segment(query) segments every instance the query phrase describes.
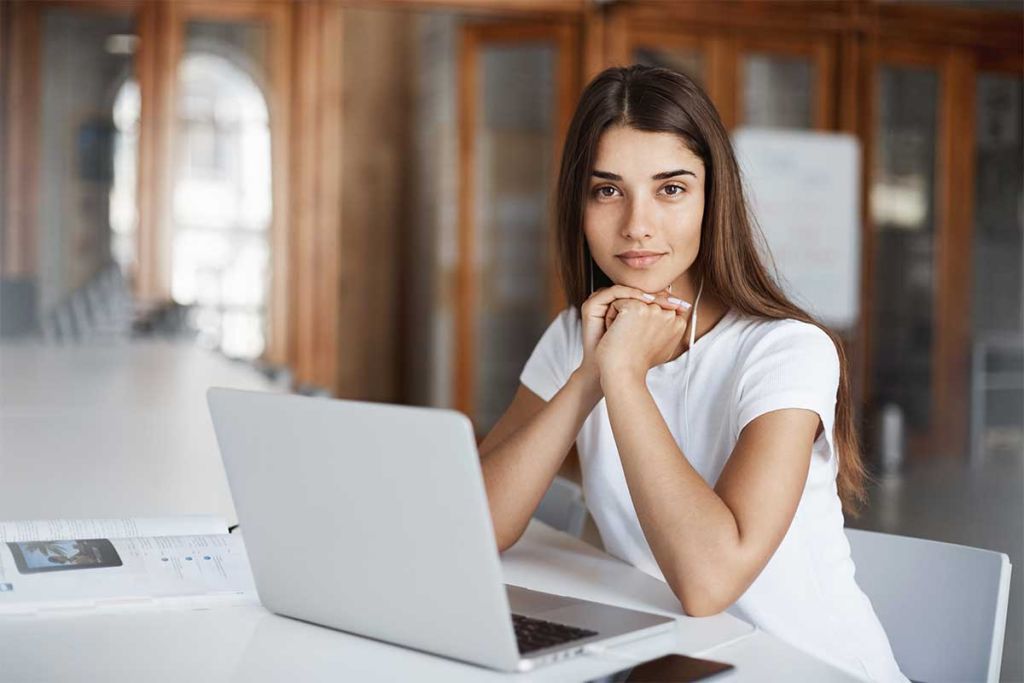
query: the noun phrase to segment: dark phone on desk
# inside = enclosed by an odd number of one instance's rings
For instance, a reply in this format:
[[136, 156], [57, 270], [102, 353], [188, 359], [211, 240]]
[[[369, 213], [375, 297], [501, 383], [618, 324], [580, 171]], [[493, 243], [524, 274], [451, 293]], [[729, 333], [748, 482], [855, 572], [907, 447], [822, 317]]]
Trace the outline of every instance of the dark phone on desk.
[[734, 669], [730, 664], [680, 655], [669, 655], [637, 665], [612, 674], [603, 680], [615, 683], [676, 683], [705, 680], [716, 676], [721, 673]]

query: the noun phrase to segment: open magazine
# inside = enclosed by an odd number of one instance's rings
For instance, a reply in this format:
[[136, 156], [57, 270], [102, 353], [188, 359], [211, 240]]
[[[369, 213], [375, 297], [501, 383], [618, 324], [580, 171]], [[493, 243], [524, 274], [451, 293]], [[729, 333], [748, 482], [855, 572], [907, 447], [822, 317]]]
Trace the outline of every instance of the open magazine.
[[0, 522], [0, 614], [25, 613], [58, 610], [121, 608], [145, 605], [204, 607], [233, 603], [259, 603], [242, 537], [229, 533], [223, 520], [212, 516], [186, 516], [173, 518], [71, 519]]

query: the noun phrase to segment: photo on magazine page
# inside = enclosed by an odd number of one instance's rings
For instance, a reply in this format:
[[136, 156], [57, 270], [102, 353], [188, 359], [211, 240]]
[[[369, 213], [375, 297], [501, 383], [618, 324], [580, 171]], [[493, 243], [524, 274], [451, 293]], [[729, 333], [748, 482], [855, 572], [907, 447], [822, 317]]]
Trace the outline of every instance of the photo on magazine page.
[[7, 543], [19, 573], [26, 574], [123, 566], [122, 560], [109, 539], [79, 539], [77, 540], [63, 540]]

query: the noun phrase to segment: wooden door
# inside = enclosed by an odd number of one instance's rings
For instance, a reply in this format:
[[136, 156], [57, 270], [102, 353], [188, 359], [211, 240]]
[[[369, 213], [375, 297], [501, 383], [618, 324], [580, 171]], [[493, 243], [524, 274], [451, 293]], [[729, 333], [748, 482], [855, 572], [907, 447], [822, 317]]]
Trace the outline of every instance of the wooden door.
[[[996, 266], [976, 263], [977, 226], [985, 221], [988, 206], [979, 206], [975, 195], [979, 178], [977, 133], [979, 106], [978, 78], [1013, 70], [980, 45], [942, 45], [882, 39], [869, 48], [869, 89], [865, 103], [869, 122], [866, 147], [870, 225], [866, 245], [868, 297], [865, 328], [868, 341], [868, 401], [871, 412], [894, 403], [904, 414], [911, 457], [964, 457], [969, 451], [968, 435], [971, 412], [971, 375], [972, 339], [986, 330], [975, 325], [987, 301], [977, 300], [975, 292], [992, 288], [975, 269]], [[1006, 231], [1012, 243], [1019, 243], [1019, 229], [1010, 218]], [[1005, 321], [1012, 331], [1020, 327], [1016, 321]]]
[[460, 98], [459, 107], [459, 239], [455, 345], [453, 362], [456, 407], [471, 417], [480, 435], [487, 432], [512, 399], [523, 364], [562, 300], [554, 264], [553, 213], [552, 197], [562, 144], [578, 88], [577, 31], [572, 23], [513, 22], [470, 23], [462, 28], [459, 73]]
[[[17, 301], [11, 333], [29, 335], [46, 326], [51, 314], [112, 261], [116, 255], [124, 256], [122, 265], [130, 275], [136, 266], [133, 246], [137, 228], [132, 212], [137, 158], [124, 149], [133, 145], [138, 133], [115, 109], [125, 109], [122, 94], [131, 89], [138, 71], [135, 36], [148, 11], [137, 3], [88, 1], [78, 2], [9, 2], [3, 9], [8, 44], [4, 45], [4, 200], [0, 297], [5, 298], [6, 323], [11, 324], [12, 301]], [[137, 87], [128, 97], [137, 111], [139, 104]], [[128, 198], [117, 193], [127, 189]]]

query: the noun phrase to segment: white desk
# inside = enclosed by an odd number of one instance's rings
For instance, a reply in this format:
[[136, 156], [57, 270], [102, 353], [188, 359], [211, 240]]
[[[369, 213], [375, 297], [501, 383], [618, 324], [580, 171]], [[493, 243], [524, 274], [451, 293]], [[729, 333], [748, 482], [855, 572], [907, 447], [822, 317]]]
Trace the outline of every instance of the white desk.
[[[98, 348], [0, 347], [0, 519], [215, 513], [234, 521], [234, 512], [205, 404], [205, 389], [212, 385], [257, 389], [272, 388], [255, 371], [194, 348], [161, 343]], [[630, 666], [624, 662], [588, 655], [523, 675], [503, 674], [280, 617], [253, 606], [201, 611], [164, 610], [0, 618], [0, 681], [203, 681], [484, 681], [488, 680], [585, 681]], [[651, 659], [671, 651], [732, 662], [738, 668], [723, 681], [805, 680], [810, 681], [849, 681], [845, 674], [728, 615], [699, 619], [684, 617], [668, 586], [581, 542], [534, 521], [522, 540], [502, 557], [508, 583], [673, 615], [680, 619], [674, 633], [616, 648], [616, 654]]]
[[0, 519], [63, 517], [157, 516], [178, 514], [191, 510], [217, 514], [234, 524], [235, 513], [207, 408], [205, 393], [209, 386], [270, 390], [270, 383], [250, 367], [185, 343], [145, 342], [92, 347], [63, 347], [32, 345], [0, 345]]
[[[504, 674], [278, 616], [254, 605], [202, 611], [162, 610], [56, 616], [0, 618], [0, 679], [6, 682], [91, 680], [115, 683], [195, 680], [207, 682], [432, 681], [457, 683], [475, 681], [582, 681], [598, 679], [630, 664], [590, 654], [523, 674]], [[534, 521], [521, 541], [502, 557], [506, 580], [511, 583], [671, 615], [678, 619], [675, 632], [615, 648], [616, 655], [652, 659], [672, 651], [731, 662], [738, 667], [721, 681], [849, 681], [853, 679], [728, 615], [697, 619], [683, 616], [668, 586], [577, 540]]]

